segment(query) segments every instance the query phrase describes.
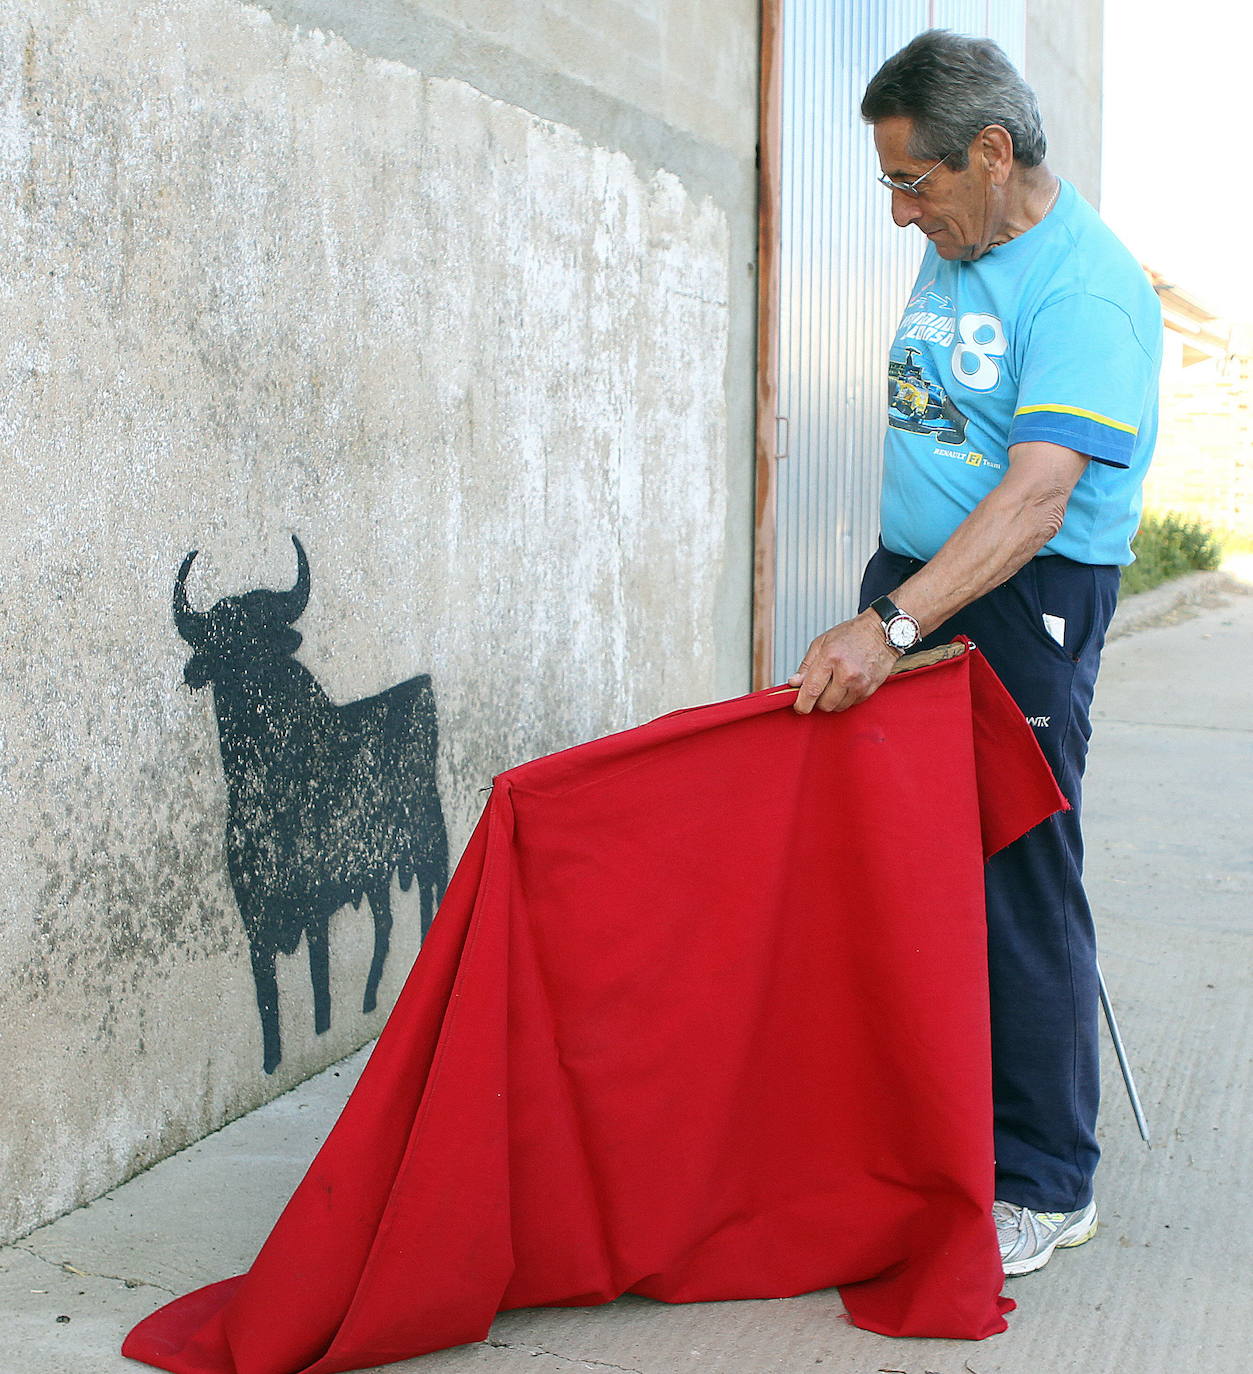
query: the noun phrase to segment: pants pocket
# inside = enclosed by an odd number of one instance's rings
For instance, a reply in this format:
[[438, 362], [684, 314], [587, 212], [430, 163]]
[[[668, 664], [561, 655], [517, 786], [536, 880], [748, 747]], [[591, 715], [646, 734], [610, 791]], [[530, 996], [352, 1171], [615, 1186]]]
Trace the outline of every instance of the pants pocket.
[[[1037, 558], [1030, 560], [1014, 578], [1025, 603], [1027, 617], [1034, 637], [1047, 644], [1055, 655], [1071, 663], [1077, 661], [1078, 649], [1089, 633], [1090, 612], [1083, 597], [1075, 595], [1076, 589], [1069, 578], [1058, 568], [1041, 566], [1057, 562], [1053, 557]], [[1053, 633], [1045, 619], [1046, 614], [1062, 622], [1062, 635], [1060, 639]]]
[[1071, 661], [1077, 663], [1093, 655], [1099, 655], [1117, 598], [1120, 571], [1116, 567], [1081, 564], [1055, 556], [1032, 559], [1032, 593], [1040, 626], [1056, 646], [1057, 641], [1049, 632], [1044, 618], [1045, 614], [1062, 619], [1065, 623], [1063, 643], [1059, 646]]

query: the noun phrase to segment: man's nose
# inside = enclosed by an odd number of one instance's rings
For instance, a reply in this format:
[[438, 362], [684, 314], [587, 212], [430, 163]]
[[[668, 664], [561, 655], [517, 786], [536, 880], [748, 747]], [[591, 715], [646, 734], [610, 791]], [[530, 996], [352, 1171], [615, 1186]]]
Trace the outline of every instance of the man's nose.
[[892, 215], [894, 222], [898, 227], [905, 228], [917, 221], [922, 216], [918, 199], [901, 191], [892, 190]]

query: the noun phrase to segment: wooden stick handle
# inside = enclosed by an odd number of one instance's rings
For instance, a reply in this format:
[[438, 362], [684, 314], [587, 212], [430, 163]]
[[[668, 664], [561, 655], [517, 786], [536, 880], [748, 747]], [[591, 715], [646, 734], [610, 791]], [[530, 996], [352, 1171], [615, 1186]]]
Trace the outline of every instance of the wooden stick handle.
[[903, 655], [890, 670], [890, 675], [906, 672], [958, 657], [965, 653], [970, 646], [961, 641], [955, 641], [927, 650]]

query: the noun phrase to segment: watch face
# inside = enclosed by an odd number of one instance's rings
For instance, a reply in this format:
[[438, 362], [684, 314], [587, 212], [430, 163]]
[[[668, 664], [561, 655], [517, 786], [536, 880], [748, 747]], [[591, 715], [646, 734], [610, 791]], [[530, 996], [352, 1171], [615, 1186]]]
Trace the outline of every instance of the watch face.
[[888, 641], [892, 647], [904, 650], [910, 648], [918, 641], [919, 633], [916, 623], [910, 618], [903, 615], [892, 620], [886, 628]]

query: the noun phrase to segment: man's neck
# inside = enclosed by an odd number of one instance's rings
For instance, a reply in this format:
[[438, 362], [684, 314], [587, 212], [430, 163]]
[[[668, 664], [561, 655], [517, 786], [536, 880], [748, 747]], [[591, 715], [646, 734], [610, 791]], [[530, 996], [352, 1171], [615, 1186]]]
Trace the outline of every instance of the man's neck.
[[1053, 207], [1060, 190], [1060, 181], [1043, 165], [1014, 172], [1006, 186], [1005, 207], [998, 230], [989, 243], [988, 248], [1000, 246], [1028, 231], [1043, 220]]

